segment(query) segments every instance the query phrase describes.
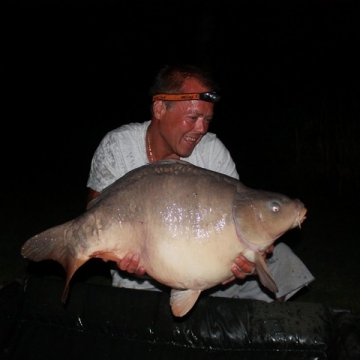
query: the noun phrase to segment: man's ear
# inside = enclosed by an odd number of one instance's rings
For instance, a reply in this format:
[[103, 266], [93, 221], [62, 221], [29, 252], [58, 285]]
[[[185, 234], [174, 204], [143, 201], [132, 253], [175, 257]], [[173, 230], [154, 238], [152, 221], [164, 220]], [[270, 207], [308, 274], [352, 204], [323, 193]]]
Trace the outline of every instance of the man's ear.
[[156, 100], [153, 104], [153, 111], [155, 118], [161, 118], [164, 113], [166, 110], [166, 106], [164, 101], [160, 100]]

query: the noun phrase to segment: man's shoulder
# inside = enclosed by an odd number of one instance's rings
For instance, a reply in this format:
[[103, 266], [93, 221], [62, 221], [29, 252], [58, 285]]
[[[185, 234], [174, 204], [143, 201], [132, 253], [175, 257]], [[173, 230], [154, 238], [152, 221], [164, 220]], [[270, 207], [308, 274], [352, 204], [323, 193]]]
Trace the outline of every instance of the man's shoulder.
[[125, 136], [132, 135], [137, 136], [135, 135], [141, 134], [145, 132], [148, 126], [150, 121], [146, 121], [144, 122], [135, 122], [122, 125], [119, 127], [110, 131], [108, 134], [110, 136]]
[[211, 146], [216, 146], [222, 144], [222, 143], [215, 133], [209, 132], [207, 132], [203, 137], [199, 144], [197, 146], [201, 147], [199, 148]]
[[203, 138], [207, 140], [208, 141], [214, 141], [216, 138], [217, 140], [217, 138], [216, 134], [211, 132], [207, 132], [204, 136]]

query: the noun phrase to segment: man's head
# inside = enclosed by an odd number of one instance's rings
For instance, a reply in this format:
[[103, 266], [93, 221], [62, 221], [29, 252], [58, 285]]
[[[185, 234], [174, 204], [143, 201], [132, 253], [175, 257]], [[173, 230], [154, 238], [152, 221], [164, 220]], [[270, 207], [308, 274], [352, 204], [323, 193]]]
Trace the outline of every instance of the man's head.
[[[165, 65], [158, 73], [150, 90], [150, 95], [153, 101], [160, 99], [164, 100], [166, 107], [171, 107], [177, 99], [179, 101], [187, 99], [197, 99], [214, 103], [218, 101], [221, 97], [217, 94], [219, 87], [211, 75], [207, 70], [191, 65], [183, 65], [171, 66]], [[188, 79], [194, 79], [200, 85], [207, 90], [201, 93], [192, 93], [184, 86]], [[183, 95], [185, 94], [192, 94], [189, 96]]]
[[[213, 117], [214, 102], [218, 99], [216, 91], [218, 86], [208, 72], [193, 66], [184, 65], [186, 66], [166, 66], [160, 71], [156, 77], [150, 92], [153, 99], [152, 108], [152, 128], [156, 130], [156, 135], [157, 146], [162, 148], [161, 152], [163, 156], [187, 157], [191, 155], [195, 147], [201, 140], [208, 130], [209, 124]], [[169, 100], [167, 95], [181, 94], [186, 96], [181, 99]], [[185, 94], [202, 94], [209, 93], [206, 98], [192, 97], [188, 98]], [[163, 96], [154, 97], [159, 94]]]

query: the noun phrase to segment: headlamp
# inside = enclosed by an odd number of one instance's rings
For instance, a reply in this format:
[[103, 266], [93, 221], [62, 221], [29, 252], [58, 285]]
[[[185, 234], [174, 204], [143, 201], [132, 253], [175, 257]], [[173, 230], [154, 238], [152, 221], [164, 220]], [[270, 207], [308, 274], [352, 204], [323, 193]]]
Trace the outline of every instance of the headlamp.
[[158, 94], [153, 96], [153, 101], [159, 100], [172, 101], [181, 101], [198, 100], [202, 100], [208, 102], [215, 103], [219, 101], [221, 97], [215, 92], [205, 92], [201, 93], [193, 93], [171, 94]]

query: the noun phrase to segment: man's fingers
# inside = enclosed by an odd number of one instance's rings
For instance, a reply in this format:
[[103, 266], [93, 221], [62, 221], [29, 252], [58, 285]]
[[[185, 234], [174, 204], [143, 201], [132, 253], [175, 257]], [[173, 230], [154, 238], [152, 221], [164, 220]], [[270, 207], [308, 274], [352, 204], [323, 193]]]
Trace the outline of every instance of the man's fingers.
[[273, 244], [264, 252], [267, 254], [269, 254], [273, 252], [274, 250], [274, 245]]
[[[255, 264], [252, 262], [246, 259], [243, 255], [239, 255], [234, 261], [235, 265], [231, 268], [231, 270], [234, 276], [239, 279], [245, 279], [247, 275], [252, 275], [256, 273]], [[263, 255], [264, 260], [266, 260], [267, 256], [272, 253], [274, 249], [274, 245], [272, 245], [263, 253], [262, 257]], [[223, 282], [223, 284], [227, 284], [229, 282], [233, 280], [232, 278]]]
[[245, 272], [236, 266], [234, 266], [231, 268], [232, 272], [236, 278], [241, 279], [245, 279], [247, 275]]
[[136, 271], [136, 275], [140, 277], [145, 275], [146, 271], [144, 266], [140, 266]]
[[263, 259], [266, 260], [268, 255], [272, 254], [272, 253], [274, 250], [274, 245], [271, 245], [262, 255]]
[[255, 264], [246, 259], [243, 255], [241, 255], [234, 260], [236, 261], [234, 261], [238, 269], [234, 273], [235, 267], [232, 268], [232, 270], [235, 276], [238, 277], [237, 274], [241, 277], [239, 278], [245, 278], [240, 274], [243, 273], [246, 275], [253, 274], [254, 272], [254, 270]]
[[119, 268], [120, 269], [126, 271], [130, 273], [134, 273], [138, 269], [139, 263], [139, 255], [137, 254], [133, 255], [132, 253], [128, 253], [119, 263], [118, 261], [117, 265]]

